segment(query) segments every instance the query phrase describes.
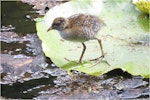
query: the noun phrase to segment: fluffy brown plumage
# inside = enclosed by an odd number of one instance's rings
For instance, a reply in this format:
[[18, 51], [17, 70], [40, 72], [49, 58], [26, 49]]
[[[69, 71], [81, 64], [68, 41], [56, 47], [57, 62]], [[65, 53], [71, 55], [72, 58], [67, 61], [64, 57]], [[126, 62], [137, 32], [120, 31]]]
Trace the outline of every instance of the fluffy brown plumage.
[[86, 47], [84, 43], [86, 41], [94, 39], [98, 40], [101, 49], [102, 55], [101, 57], [104, 57], [104, 54], [102, 46], [101, 41], [100, 39], [96, 38], [96, 36], [98, 32], [101, 28], [103, 24], [102, 20], [100, 19], [96, 16], [85, 14], [76, 14], [69, 17], [70, 18], [59, 17], [55, 18], [53, 22], [51, 27], [46, 31], [48, 31], [52, 29], [58, 30], [62, 38], [64, 38], [66, 40], [78, 42], [81, 42], [83, 46], [83, 48], [82, 53], [79, 60], [79, 63], [81, 63], [84, 53], [86, 49]]

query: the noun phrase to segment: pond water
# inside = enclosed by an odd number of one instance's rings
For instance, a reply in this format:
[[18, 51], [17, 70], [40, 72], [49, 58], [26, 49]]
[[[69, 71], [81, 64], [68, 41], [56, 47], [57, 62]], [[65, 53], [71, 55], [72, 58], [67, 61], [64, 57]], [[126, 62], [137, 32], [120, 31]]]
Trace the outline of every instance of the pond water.
[[[40, 66], [37, 65], [41, 63], [46, 64], [48, 64], [43, 59], [45, 58], [41, 51], [41, 45], [40, 41], [36, 36], [36, 32], [35, 23], [32, 19], [37, 16], [36, 11], [32, 9], [33, 6], [17, 1], [2, 1], [1, 4], [1, 19], [2, 17], [1, 26], [1, 32], [2, 30], [1, 37], [1, 88], [1, 93], [2, 97], [9, 98], [22, 98], [27, 99], [35, 97], [41, 89], [44, 90], [49, 87], [51, 87], [54, 85], [53, 80], [56, 76], [49, 76], [45, 77], [45, 75], [41, 74], [40, 70], [41, 72]], [[26, 64], [28, 65], [23, 65], [19, 67], [18, 68], [17, 64], [25, 63], [22, 61], [28, 61], [30, 58], [39, 60], [40, 63], [34, 62]], [[38, 75], [34, 76], [33, 76], [36, 72], [37, 74]], [[37, 58], [37, 56], [41, 57]], [[19, 82], [17, 81], [20, 80]]]
[[2, 20], [1, 22], [1, 26], [8, 26], [10, 25], [16, 28], [12, 31], [14, 31], [18, 33], [24, 33], [22, 34], [31, 33], [36, 33], [35, 22], [30, 20], [31, 16], [34, 16], [32, 15], [36, 14], [34, 10], [31, 8], [34, 7], [29, 5], [18, 1], [19, 2], [11, 1], [2, 1], [1, 4], [1, 16]]

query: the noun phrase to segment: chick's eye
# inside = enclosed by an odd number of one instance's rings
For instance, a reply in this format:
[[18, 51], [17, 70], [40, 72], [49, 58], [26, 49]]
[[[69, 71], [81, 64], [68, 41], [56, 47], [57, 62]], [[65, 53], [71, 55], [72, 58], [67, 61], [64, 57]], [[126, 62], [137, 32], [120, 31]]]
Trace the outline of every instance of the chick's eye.
[[55, 24], [51, 25], [55, 27], [60, 25], [60, 23], [53, 23]]
[[62, 23], [55, 23], [56, 26], [58, 26]]

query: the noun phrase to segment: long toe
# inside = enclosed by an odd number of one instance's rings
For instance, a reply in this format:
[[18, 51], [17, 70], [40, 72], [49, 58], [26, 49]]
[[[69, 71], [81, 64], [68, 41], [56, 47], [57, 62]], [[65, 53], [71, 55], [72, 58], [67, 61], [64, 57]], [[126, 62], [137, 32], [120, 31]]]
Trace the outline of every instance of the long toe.
[[93, 59], [89, 60], [91, 61], [95, 61], [101, 59], [99, 58], [104, 58], [104, 55], [101, 56], [97, 58]]

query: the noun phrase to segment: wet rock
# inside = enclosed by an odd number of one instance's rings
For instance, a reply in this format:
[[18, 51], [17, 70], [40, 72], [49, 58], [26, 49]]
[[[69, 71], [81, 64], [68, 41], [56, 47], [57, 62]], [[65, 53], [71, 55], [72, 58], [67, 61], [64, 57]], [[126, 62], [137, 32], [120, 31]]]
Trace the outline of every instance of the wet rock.
[[6, 63], [2, 63], [0, 69], [1, 67], [1, 73], [9, 73], [10, 74], [14, 72], [14, 70], [11, 66]]
[[143, 89], [142, 95], [146, 95], [149, 96], [150, 94], [150, 86], [148, 87]]
[[0, 30], [2, 32], [7, 31], [11, 31], [15, 29], [16, 28], [11, 25], [7, 25], [9, 26], [2, 26], [2, 28]]
[[[7, 80], [5, 80], [6, 78], [6, 77], [9, 79], [15, 79], [10, 81], [15, 81], [21, 78], [22, 77], [24, 77], [24, 74], [27, 73], [34, 73], [42, 70], [41, 66], [40, 68], [40, 63], [42, 64], [42, 62], [37, 63], [34, 63], [34, 59], [35, 61], [36, 59], [32, 57], [25, 58], [27, 57], [23, 58], [14, 58], [14, 56], [12, 55], [5, 54], [1, 54], [1, 59], [0, 57], [1, 61], [1, 67], [0, 65], [1, 69], [1, 73], [6, 73], [8, 74], [4, 77], [4, 80], [6, 81], [9, 81]], [[8, 76], [6, 76], [8, 75], [10, 76]], [[11, 77], [9, 78], [7, 77]]]
[[71, 0], [58, 0], [60, 1], [54, 0], [21, 0], [22, 2], [27, 3], [31, 5], [34, 5], [33, 9], [36, 9], [40, 11], [36, 11], [41, 15], [45, 15], [45, 14], [48, 10], [56, 5], [58, 5], [69, 1]]
[[143, 86], [145, 86], [149, 83], [147, 82], [142, 80], [142, 78], [138, 79], [134, 78], [130, 79], [123, 80], [118, 83], [114, 85], [116, 89], [120, 89], [119, 90], [123, 89], [136, 88]]
[[52, 69], [47, 69], [42, 72], [49, 74], [53, 76], [63, 76], [68, 75], [68, 73], [60, 68], [56, 68]]
[[[2, 32], [1, 35], [2, 48], [1, 53], [2, 53], [0, 58], [1, 62], [0, 63], [0, 71], [3, 75], [1, 83], [12, 83], [22, 78], [26, 78], [24, 75], [27, 73], [33, 74], [34, 75], [33, 73], [36, 73], [41, 71], [49, 65], [45, 62], [45, 57], [42, 51], [41, 44], [41, 42], [35, 34], [28, 34], [25, 36], [20, 36], [13, 32]], [[31, 75], [29, 79], [33, 79], [35, 76], [33, 78], [32, 75]], [[36, 77], [36, 78], [40, 78], [42, 76], [36, 76]]]
[[11, 31], [7, 32], [0, 32], [1, 37], [0, 38], [1, 41], [8, 43], [15, 41], [18, 39], [18, 35], [14, 32], [9, 32]]
[[129, 90], [124, 90], [123, 93], [120, 94], [119, 97], [122, 98], [128, 99], [137, 98], [141, 96], [143, 91], [142, 89], [127, 89]]

